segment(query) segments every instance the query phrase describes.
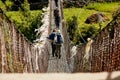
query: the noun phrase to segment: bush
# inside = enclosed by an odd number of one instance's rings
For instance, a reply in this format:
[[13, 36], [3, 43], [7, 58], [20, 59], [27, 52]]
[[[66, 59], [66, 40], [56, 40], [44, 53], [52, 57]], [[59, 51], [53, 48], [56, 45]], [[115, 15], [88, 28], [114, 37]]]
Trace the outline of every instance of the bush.
[[[27, 7], [23, 7], [23, 10], [8, 12], [6, 13], [9, 18], [16, 24], [18, 30], [19, 29], [28, 39], [28, 41], [29, 39], [32, 43], [35, 38], [36, 40], [36, 32], [34, 30], [41, 26], [42, 22], [41, 24], [41, 11], [30, 11], [29, 9], [29, 5], [26, 6]], [[26, 5], [22, 5], [24, 6]]]
[[77, 17], [76, 16], [72, 16], [72, 19], [68, 19], [67, 22], [67, 27], [69, 35], [71, 41], [72, 41], [76, 40], [74, 39], [75, 37], [78, 24], [77, 21]]
[[[41, 19], [41, 13], [38, 11], [37, 15], [35, 10], [34, 12], [31, 12], [30, 15], [32, 17], [24, 17], [24, 15], [21, 23], [17, 23], [17, 28], [20, 29], [20, 30], [28, 39], [29, 40], [33, 42], [33, 40], [37, 39], [36, 38], [36, 34], [35, 29], [39, 28], [42, 24]], [[16, 23], [16, 22], [15, 21], [15, 23]]]
[[65, 1], [64, 0], [63, 5], [65, 8], [76, 7], [78, 8], [83, 7], [87, 5], [87, 3], [82, 1]]
[[[78, 35], [80, 43], [85, 43], [87, 40], [87, 38], [91, 38], [95, 37], [95, 36], [98, 32], [99, 28], [98, 30], [94, 25], [89, 25], [91, 26], [86, 26], [82, 27], [78, 30], [80, 30], [79, 33], [80, 31], [79, 35], [80, 33], [79, 37]], [[83, 41], [83, 39], [84, 39], [84, 40]]]
[[69, 35], [71, 42], [72, 40], [75, 45], [78, 44], [76, 45], [83, 43], [85, 43], [87, 40], [87, 38], [93, 37], [97, 34], [98, 30], [94, 25], [89, 25], [81, 27], [78, 27], [77, 17], [76, 16], [72, 16], [72, 17], [70, 20], [68, 17], [67, 22], [67, 27]]

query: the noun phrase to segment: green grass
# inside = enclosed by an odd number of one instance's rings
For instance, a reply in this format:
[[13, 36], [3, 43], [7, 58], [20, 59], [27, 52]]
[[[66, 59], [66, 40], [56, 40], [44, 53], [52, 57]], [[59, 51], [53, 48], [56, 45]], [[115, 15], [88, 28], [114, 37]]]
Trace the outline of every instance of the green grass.
[[[10, 12], [6, 12], [6, 14], [10, 19], [11, 20], [14, 22], [19, 23], [17, 24], [22, 24], [23, 20], [21, 20], [25, 17], [22, 15], [23, 14], [18, 11], [8, 11]], [[32, 10], [34, 11], [30, 11], [30, 14], [33, 19], [37, 17], [38, 15], [42, 13], [42, 11], [40, 10]], [[29, 18], [28, 17], [28, 19], [29, 19]]]
[[111, 2], [113, 3], [108, 2], [110, 3], [106, 2], [104, 3], [93, 3], [89, 4], [86, 8], [88, 9], [92, 9], [97, 11], [106, 12], [111, 12], [115, 11], [118, 7], [119, 6], [119, 2]]
[[[68, 8], [64, 9], [64, 17], [66, 21], [66, 22], [71, 19], [72, 19], [72, 16], [76, 16], [77, 18], [78, 23], [78, 27], [75, 31], [74, 29], [74, 32], [78, 32], [73, 36], [76, 36], [73, 41], [74, 44], [79, 44], [83, 43], [83, 40], [82, 40], [80, 35], [82, 35], [83, 38], [86, 42], [88, 37], [94, 38], [92, 37], [94, 37], [98, 34], [100, 30], [100, 27], [98, 23], [96, 24], [86, 24], [85, 21], [87, 18], [88, 17], [92, 14], [99, 12], [101, 12], [105, 14], [110, 20], [110, 21], [102, 23], [102, 27], [101, 28], [104, 28], [112, 19], [112, 15], [115, 10], [117, 10], [117, 9], [119, 5], [118, 4], [120, 3], [95, 3], [93, 4], [94, 3], [90, 4], [87, 6], [83, 8]], [[68, 28], [68, 25], [67, 26]]]
[[[94, 13], [98, 13], [97, 12], [96, 10], [91, 10], [79, 8], [66, 8], [68, 9], [64, 9], [64, 14], [65, 20], [70, 19], [71, 19], [72, 16], [77, 16], [78, 20], [78, 24], [80, 27], [89, 26], [91, 25], [87, 24], [84, 23], [88, 16], [89, 16]], [[111, 19], [111, 17], [112, 17], [110, 13], [103, 12]], [[97, 24], [92, 24], [95, 25], [97, 28], [98, 24]]]
[[14, 22], [15, 21], [18, 23], [22, 23], [22, 21], [21, 17], [23, 17], [23, 15], [17, 11], [9, 11], [11, 12], [7, 12], [6, 14], [10, 19], [11, 20]]
[[20, 11], [14, 11], [6, 12], [6, 14], [10, 19], [10, 21], [11, 19], [13, 23], [14, 22], [16, 26], [16, 28], [20, 30], [28, 39], [28, 40], [33, 41], [36, 37], [36, 32], [34, 30], [41, 26], [41, 24], [42, 24], [40, 20], [41, 20], [41, 16], [40, 18], [42, 11], [38, 10], [34, 10], [36, 11], [32, 11], [24, 12], [27, 13], [29, 14], [27, 15], [23, 14], [25, 13]]
[[[80, 27], [89, 26], [91, 26], [89, 24], [85, 24], [84, 22], [87, 18], [89, 16], [94, 13], [101, 12], [103, 12], [106, 16], [107, 14], [108, 19], [109, 17], [111, 21], [112, 19], [112, 14], [116, 9], [117, 11], [117, 9], [119, 5], [119, 3], [95, 3], [93, 4], [94, 3], [90, 4], [84, 8], [68, 8], [64, 9], [64, 14], [65, 20], [69, 19], [73, 16], [77, 16], [78, 20], [78, 23]], [[106, 25], [106, 23], [103, 23], [103, 27], [107, 26]], [[97, 27], [98, 27], [98, 24], [92, 24]]]

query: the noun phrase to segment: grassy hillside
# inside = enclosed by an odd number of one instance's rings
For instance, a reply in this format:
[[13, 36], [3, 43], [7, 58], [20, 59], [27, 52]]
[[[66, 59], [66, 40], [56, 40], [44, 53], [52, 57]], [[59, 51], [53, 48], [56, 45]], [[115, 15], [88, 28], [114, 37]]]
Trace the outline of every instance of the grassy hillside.
[[19, 10], [17, 11], [11, 11], [12, 9], [12, 5], [15, 4], [14, 1], [8, 0], [4, 2], [4, 0], [2, 1], [0, 0], [0, 7], [9, 18], [11, 20], [15, 23], [17, 29], [18, 29], [29, 39], [27, 40], [34, 41], [32, 40], [36, 39], [36, 32], [34, 30], [41, 26], [42, 22], [41, 24], [41, 15], [42, 11], [40, 10], [32, 10], [34, 11], [30, 10], [30, 5], [28, 1], [29, 0], [24, 0], [24, 4], [23, 2], [22, 6], [19, 6]]
[[115, 2], [109, 3], [111, 2], [107, 3], [109, 2], [106, 2], [102, 3], [92, 3], [85, 7], [88, 9], [92, 9], [97, 11], [106, 12], [110, 12], [111, 13], [117, 9], [120, 4], [118, 3], [120, 2]]
[[[16, 24], [16, 28], [20, 30], [30, 41], [32, 41], [36, 39], [36, 33], [37, 32], [33, 31], [42, 25], [41, 20], [41, 15], [42, 11], [40, 10], [35, 10], [33, 11], [28, 11], [28, 14], [26, 11], [25, 13], [20, 11], [12, 11], [6, 12], [6, 14], [9, 18], [11, 20]], [[27, 13], [27, 15], [24, 14]]]
[[[24, 18], [23, 14], [19, 11], [10, 11], [5, 14], [14, 22], [18, 25], [22, 23], [23, 23], [23, 18]], [[32, 16], [30, 16], [32, 19], [33, 20], [36, 18], [38, 18], [36, 17], [42, 13], [42, 11], [40, 10], [33, 10], [35, 11], [30, 11], [30, 15]]]
[[[99, 28], [99, 24], [87, 24], [83, 22], [87, 19], [87, 17], [94, 13], [101, 12], [105, 14], [110, 20], [112, 20], [112, 15], [115, 10], [117, 10], [117, 9], [119, 5], [120, 4], [115, 2], [113, 3], [92, 3], [87, 6], [86, 6], [83, 8], [68, 8], [64, 9], [64, 16], [66, 21], [69, 22], [67, 21], [72, 20], [72, 16], [76, 16], [77, 18], [78, 24], [77, 31], [74, 30], [76, 34], [75, 36], [80, 38], [75, 38], [73, 42], [75, 42], [76, 45], [76, 43], [78, 44], [82, 41], [78, 41], [81, 40], [81, 36], [79, 35], [82, 35], [86, 42], [87, 37], [92, 37], [98, 33], [99, 31], [98, 32]], [[102, 28], [104, 28], [110, 21], [108, 22], [102, 23]], [[68, 24], [67, 27], [69, 27]], [[93, 31], [94, 30], [96, 31]], [[92, 35], [89, 35], [90, 34]]]
[[79, 26], [83, 26], [86, 25], [84, 22], [88, 16], [89, 16], [94, 13], [98, 12], [102, 12], [106, 15], [111, 19], [112, 19], [112, 14], [116, 9], [117, 11], [117, 9], [119, 5], [119, 3], [92, 3], [87, 6], [83, 8], [68, 8], [64, 9], [64, 15], [66, 20], [69, 18], [73, 17], [71, 16], [76, 16], [78, 19]]

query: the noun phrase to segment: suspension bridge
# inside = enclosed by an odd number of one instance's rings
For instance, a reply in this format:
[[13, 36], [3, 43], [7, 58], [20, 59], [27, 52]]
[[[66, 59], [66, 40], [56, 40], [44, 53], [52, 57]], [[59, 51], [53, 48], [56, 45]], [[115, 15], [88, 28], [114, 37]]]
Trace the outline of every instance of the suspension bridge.
[[[97, 36], [95, 37], [93, 42], [90, 46], [89, 55], [89, 60], [84, 59], [85, 52], [86, 48], [86, 45], [78, 46], [72, 46], [67, 32], [66, 25], [64, 18], [63, 9], [63, 1], [61, 0], [58, 1], [58, 5], [60, 20], [60, 27], [61, 35], [62, 33], [64, 39], [64, 43], [62, 44], [61, 53], [61, 57], [60, 59], [53, 57], [52, 56], [52, 50], [50, 42], [46, 37], [50, 34], [55, 27], [56, 27], [54, 17], [54, 9], [56, 8], [54, 0], [49, 0], [49, 3], [47, 8], [43, 8], [44, 13], [43, 14], [43, 20], [42, 18], [43, 25], [38, 29], [36, 29], [37, 33], [42, 35], [39, 38], [35, 40], [35, 43], [31, 43], [20, 31], [15, 28], [15, 24], [9, 20], [7, 16], [2, 11], [0, 14], [0, 66], [0, 72], [3, 73], [24, 73], [22, 74], [0, 74], [0, 78], [1, 80], [5, 80], [9, 78], [9, 80], [17, 80], [21, 79], [26, 80], [24, 79], [35, 80], [37, 79], [42, 80], [47, 80], [49, 79], [56, 80], [58, 79], [63, 80], [67, 79], [72, 80], [79, 80], [77, 79], [85, 80], [119, 80], [120, 78], [119, 72], [111, 72], [114, 71], [119, 71], [120, 69], [120, 46], [119, 48], [120, 40], [120, 25], [119, 27], [120, 21], [120, 14], [118, 14], [117, 18], [116, 18], [109, 23], [106, 28], [103, 29], [101, 33]], [[107, 71], [109, 72], [99, 73], [83, 73], [71, 74], [69, 73], [84, 72], [101, 72], [103, 71]], [[36, 73], [47, 73], [45, 74], [34, 74]], [[89, 77], [89, 79], [86, 79], [86, 77]], [[31, 74], [26, 74], [28, 73], [33, 73]], [[16, 78], [13, 77], [16, 76]]]

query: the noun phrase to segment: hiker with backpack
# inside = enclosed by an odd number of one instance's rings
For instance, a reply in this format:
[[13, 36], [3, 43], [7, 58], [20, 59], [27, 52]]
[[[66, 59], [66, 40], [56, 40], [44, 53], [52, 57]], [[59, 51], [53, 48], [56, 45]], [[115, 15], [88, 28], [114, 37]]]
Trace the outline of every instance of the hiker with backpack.
[[52, 55], [54, 58], [56, 47], [56, 46], [54, 42], [54, 39], [57, 33], [55, 28], [54, 30], [53, 28], [53, 31], [47, 38], [51, 40], [52, 51]]
[[52, 49], [52, 55], [54, 58], [54, 55], [60, 59], [61, 57], [60, 52], [61, 54], [61, 48], [63, 41], [62, 35], [61, 34], [59, 29], [58, 32], [55, 28], [52, 33], [49, 35], [48, 40], [49, 38], [52, 42], [51, 41]]
[[57, 56], [60, 60], [61, 57], [61, 53], [60, 55], [61, 51], [61, 47], [63, 42], [62, 34], [61, 36], [60, 30], [58, 30], [57, 33], [55, 40], [56, 49], [55, 52], [56, 58]]
[[54, 16], [56, 28], [60, 29], [59, 28], [60, 24], [60, 19], [59, 10], [57, 6], [54, 10]]
[[58, 0], [55, 0], [55, 4], [57, 8], [58, 6]]

